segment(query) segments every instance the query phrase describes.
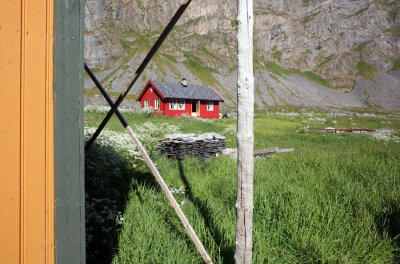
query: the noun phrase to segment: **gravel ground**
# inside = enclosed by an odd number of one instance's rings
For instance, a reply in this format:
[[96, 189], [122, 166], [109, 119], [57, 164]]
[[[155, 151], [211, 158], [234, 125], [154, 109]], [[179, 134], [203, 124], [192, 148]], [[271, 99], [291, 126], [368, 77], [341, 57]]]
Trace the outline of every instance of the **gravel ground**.
[[[97, 95], [93, 96], [85, 96], [85, 106], [91, 105], [108, 106], [109, 106], [106, 100], [100, 95]], [[125, 108], [133, 109], [137, 110], [140, 109], [140, 103], [134, 100], [130, 100], [126, 99], [121, 103], [120, 107]], [[112, 99], [115, 101], [115, 98]]]

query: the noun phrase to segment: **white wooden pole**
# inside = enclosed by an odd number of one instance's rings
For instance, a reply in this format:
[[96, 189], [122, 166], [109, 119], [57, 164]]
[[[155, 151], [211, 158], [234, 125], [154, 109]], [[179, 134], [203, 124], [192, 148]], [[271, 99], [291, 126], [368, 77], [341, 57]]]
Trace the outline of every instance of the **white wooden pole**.
[[252, 238], [253, 216], [253, 184], [254, 162], [253, 152], [254, 144], [253, 122], [254, 112], [254, 88], [253, 65], [253, 0], [238, 0], [238, 16], [237, 20], [238, 24], [238, 103], [238, 131], [237, 136], [238, 152], [237, 171], [238, 175], [237, 190], [237, 199], [236, 206], [237, 210], [236, 227], [236, 241], [235, 260], [236, 264], [250, 264], [252, 261]]
[[151, 170], [156, 180], [167, 197], [167, 198], [177, 214], [179, 218], [189, 235], [202, 257], [205, 263], [212, 264], [212, 261], [194, 230], [185, 216], [183, 212], [174, 198], [168, 187], [161, 176], [154, 164], [132, 130], [128, 125], [125, 129], [132, 139], [137, 146], [143, 157], [145, 161]]

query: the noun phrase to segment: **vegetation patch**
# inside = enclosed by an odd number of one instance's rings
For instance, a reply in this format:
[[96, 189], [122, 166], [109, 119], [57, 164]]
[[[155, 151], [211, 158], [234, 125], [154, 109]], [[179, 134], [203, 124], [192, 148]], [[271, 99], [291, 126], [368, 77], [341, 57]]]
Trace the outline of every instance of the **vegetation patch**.
[[323, 86], [334, 89], [337, 88], [331, 84], [330, 84], [329, 80], [326, 79], [310, 71], [304, 72], [302, 72], [296, 69], [290, 68], [292, 69], [285, 69], [275, 63], [271, 61], [267, 61], [266, 64], [266, 69], [271, 72], [282, 77], [285, 75], [297, 74], [301, 76], [317, 83]]
[[185, 52], [183, 52], [186, 58], [187, 58], [184, 64], [188, 69], [202, 81], [202, 83], [208, 86], [211, 86], [219, 82], [217, 82], [217, 81], [212, 74], [213, 73], [217, 73], [217, 71], [211, 68], [204, 65], [200, 58], [188, 52], [183, 51]]
[[175, 57], [171, 55], [166, 53], [162, 53], [161, 55], [169, 60], [174, 63], [177, 63], [177, 61]]
[[346, 18], [349, 18], [360, 15], [361, 14], [369, 9], [369, 5], [368, 7], [361, 9], [352, 14], [346, 16]]
[[281, 60], [282, 52], [278, 50], [278, 49], [277, 45], [274, 45], [271, 50], [272, 52], [272, 56], [274, 59], [279, 61], [280, 62]]
[[230, 74], [238, 69], [238, 66], [237, 65], [233, 65], [229, 70], [228, 73], [229, 71], [229, 75]]
[[93, 87], [95, 88], [87, 89], [85, 87], [84, 91], [84, 95], [86, 96], [90, 96], [99, 95], [101, 94], [99, 90], [98, 91], [97, 87]]
[[389, 12], [389, 17], [392, 22], [396, 22], [395, 21], [397, 15], [400, 11], [400, 7], [394, 9], [390, 11]]
[[285, 69], [274, 62], [267, 60], [265, 64], [267, 70], [270, 72], [280, 76], [284, 78], [284, 75], [289, 75], [290, 73], [290, 71], [286, 69]]
[[375, 67], [369, 64], [365, 61], [362, 59], [360, 59], [356, 67], [358, 71], [358, 75], [362, 76], [365, 80], [371, 80], [376, 72], [378, 71]]
[[393, 27], [388, 29], [387, 29], [384, 31], [390, 32], [392, 33], [395, 38], [396, 38], [400, 37], [400, 27]]
[[392, 71], [396, 70], [400, 70], [400, 59], [395, 59], [397, 60], [393, 60], [393, 66], [391, 70]]
[[[329, 126], [348, 128], [356, 124], [360, 127], [400, 129], [400, 122], [396, 120], [383, 120], [367, 117], [327, 116], [311, 113], [287, 113], [287, 106], [280, 106], [286, 109], [285, 114], [271, 112], [267, 115], [259, 111], [254, 120], [255, 149], [276, 147], [285, 148], [294, 147], [294, 152], [255, 159], [254, 175], [253, 262], [261, 263], [397, 263], [399, 249], [400, 187], [398, 183], [400, 179], [399, 144], [394, 141], [362, 135], [340, 135], [305, 132], [304, 127], [319, 129]], [[117, 118], [113, 117], [108, 128], [115, 131], [104, 132], [104, 138], [87, 154], [85, 168], [87, 182], [87, 210], [90, 214], [87, 220], [87, 250], [91, 263], [141, 263], [202, 263], [201, 258], [164, 195], [152, 179], [150, 172], [125, 134]], [[236, 147], [236, 119], [226, 119], [206, 121], [148, 115], [132, 112], [123, 112], [125, 117], [145, 145], [174, 196], [213, 260], [215, 264], [234, 263], [236, 208], [236, 161], [227, 157], [213, 158], [204, 162], [190, 158], [180, 162], [168, 160], [158, 155], [155, 147], [156, 139], [171, 129], [185, 133], [193, 133], [214, 131], [227, 136], [229, 147]], [[85, 112], [86, 125], [94, 126], [101, 122], [104, 114], [93, 112]]]
[[124, 50], [129, 54], [130, 54], [132, 50], [131, 47], [131, 45], [135, 42], [124, 40], [125, 39], [120, 39], [120, 42]]
[[370, 44], [370, 41], [365, 41], [361, 43], [352, 49], [355, 51], [362, 51], [369, 42]]
[[316, 67], [321, 68], [332, 60], [333, 60], [335, 56], [332, 54], [330, 55], [323, 60], [323, 61]]
[[[304, 24], [306, 24], [310, 21], [320, 13], [320, 11], [319, 11], [315, 13], [314, 13], [303, 18], [301, 22]], [[304, 0], [303, 0], [303, 4], [304, 2]]]

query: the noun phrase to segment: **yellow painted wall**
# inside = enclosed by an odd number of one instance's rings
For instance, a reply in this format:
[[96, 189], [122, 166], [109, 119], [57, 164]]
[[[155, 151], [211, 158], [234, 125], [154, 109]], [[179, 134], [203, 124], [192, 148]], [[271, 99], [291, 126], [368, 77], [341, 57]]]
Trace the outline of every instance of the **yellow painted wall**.
[[0, 263], [54, 263], [54, 162], [53, 147], [54, 135], [53, 116], [53, 48], [53, 0], [5, 0], [1, 2], [0, 13]]

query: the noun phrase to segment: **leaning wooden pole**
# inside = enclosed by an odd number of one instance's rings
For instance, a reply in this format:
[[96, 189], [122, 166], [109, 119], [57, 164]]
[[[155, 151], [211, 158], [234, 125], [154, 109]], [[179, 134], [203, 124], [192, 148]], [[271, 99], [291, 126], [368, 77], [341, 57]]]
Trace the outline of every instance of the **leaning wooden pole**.
[[254, 112], [254, 88], [253, 65], [253, 0], [238, 0], [238, 16], [237, 20], [238, 24], [238, 124], [237, 142], [238, 146], [238, 152], [237, 171], [238, 175], [237, 188], [237, 199], [236, 206], [237, 210], [236, 227], [236, 239], [235, 264], [250, 264], [252, 261], [252, 238], [253, 216], [253, 184], [254, 162], [253, 152], [254, 144], [253, 122]]
[[195, 245], [197, 249], [201, 255], [205, 263], [212, 264], [212, 261], [194, 230], [190, 224], [170, 191], [154, 164], [141, 144], [130, 127], [128, 126], [124, 128], [130, 136], [138, 148], [152, 172], [156, 180], [167, 197], [167, 198], [174, 209], [185, 228]]
[[[174, 209], [185, 228], [205, 262], [212, 264], [211, 258], [209, 256], [197, 235], [185, 216], [183, 212], [174, 198], [168, 187], [161, 176], [154, 164], [130, 127], [120, 112], [117, 109], [116, 112], [117, 116], [127, 132], [131, 138], [137, 146], [143, 157], [145, 161], [150, 168], [157, 182], [167, 197], [167, 198]], [[114, 107], [115, 104], [101, 84], [97, 79], [86, 63], [84, 63], [84, 67], [86, 71], [94, 82], [104, 97], [111, 107]]]

